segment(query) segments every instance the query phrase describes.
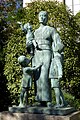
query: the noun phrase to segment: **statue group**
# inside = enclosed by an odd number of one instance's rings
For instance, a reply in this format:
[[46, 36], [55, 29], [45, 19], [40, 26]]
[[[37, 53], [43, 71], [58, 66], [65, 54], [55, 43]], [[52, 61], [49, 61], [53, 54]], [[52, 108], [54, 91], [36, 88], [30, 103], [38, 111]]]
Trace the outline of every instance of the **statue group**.
[[[40, 106], [49, 107], [53, 106], [52, 103], [51, 89], [53, 88], [55, 93], [56, 101], [56, 105], [54, 105], [54, 107], [59, 108], [59, 107], [63, 107], [67, 105], [66, 100], [65, 102], [64, 97], [60, 87], [60, 82], [62, 78], [63, 72], [62, 66], [63, 64], [63, 52], [64, 46], [56, 29], [47, 25], [48, 17], [48, 13], [45, 11], [41, 11], [38, 16], [40, 25], [40, 27], [33, 32], [32, 27], [29, 23], [23, 25], [19, 22], [18, 22], [20, 25], [23, 31], [25, 32], [26, 36], [26, 45], [27, 51], [32, 57], [30, 60], [24, 56], [22, 55], [18, 58], [18, 62], [19, 62], [22, 68], [23, 72], [23, 76], [21, 84], [22, 89], [21, 90], [20, 98], [20, 102], [19, 106], [24, 106], [23, 101], [26, 93], [26, 101], [27, 99], [27, 92], [25, 91], [28, 91], [32, 84], [32, 79], [34, 79], [35, 83], [35, 100], [39, 102], [40, 104]], [[32, 67], [28, 66], [31, 61], [31, 66]]]

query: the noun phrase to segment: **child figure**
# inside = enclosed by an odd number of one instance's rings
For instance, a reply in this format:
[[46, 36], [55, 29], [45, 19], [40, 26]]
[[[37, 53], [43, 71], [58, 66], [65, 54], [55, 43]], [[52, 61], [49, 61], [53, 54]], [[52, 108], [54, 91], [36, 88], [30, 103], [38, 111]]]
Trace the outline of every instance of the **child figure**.
[[[20, 101], [19, 107], [24, 107], [24, 99], [27, 101], [28, 97], [28, 91], [29, 89], [32, 85], [32, 72], [36, 70], [37, 69], [43, 65], [40, 65], [36, 67], [29, 67], [28, 64], [30, 63], [31, 59], [30, 60], [26, 58], [26, 57], [22, 55], [22, 57], [21, 55], [18, 59], [18, 63], [19, 62], [22, 68], [23, 74], [23, 76], [21, 84], [21, 88]], [[24, 98], [24, 97], [25, 97], [26, 98]]]
[[32, 42], [34, 38], [34, 34], [32, 28], [33, 27], [29, 24], [31, 23], [27, 23], [23, 25], [21, 24], [23, 23], [19, 22], [18, 23], [20, 26], [22, 30], [26, 35], [26, 44], [27, 52], [32, 55], [34, 54], [34, 49], [33, 42]]
[[63, 51], [64, 45], [62, 43], [54, 42], [52, 45], [53, 55], [51, 64], [49, 77], [51, 80], [51, 86], [54, 90], [56, 99], [56, 105], [55, 106], [56, 108], [66, 106], [67, 104], [65, 100], [64, 101], [64, 97], [60, 87], [60, 83], [63, 73], [62, 69], [63, 57]]

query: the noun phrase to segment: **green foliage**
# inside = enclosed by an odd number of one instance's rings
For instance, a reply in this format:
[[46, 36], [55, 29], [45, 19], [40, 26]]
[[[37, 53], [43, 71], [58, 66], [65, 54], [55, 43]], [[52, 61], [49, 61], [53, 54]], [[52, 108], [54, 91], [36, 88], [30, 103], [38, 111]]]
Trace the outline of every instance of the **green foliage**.
[[6, 21], [4, 21], [4, 20], [0, 18], [0, 101], [1, 105], [0, 106], [0, 111], [4, 110], [8, 110], [7, 109], [8, 104], [10, 104], [9, 94], [9, 90], [8, 92], [6, 84], [7, 82], [4, 75], [4, 67], [5, 61], [4, 60], [5, 56], [3, 50], [3, 48], [7, 38], [8, 38], [8, 33], [7, 35], [8, 27]]
[[76, 109], [80, 110], [80, 100], [75, 98], [76, 97], [72, 95], [67, 92], [64, 92], [63, 90], [64, 96], [68, 104]]
[[7, 46], [5, 50], [6, 51], [5, 56], [5, 62], [6, 60], [5, 68], [6, 68], [4, 73], [6, 74], [4, 75], [8, 75], [6, 77], [8, 81], [7, 87], [11, 94], [11, 98], [13, 99], [13, 103], [18, 102], [17, 100], [18, 100], [17, 98], [20, 93], [19, 91], [20, 87], [20, 82], [21, 78], [20, 73], [21, 73], [20, 66], [18, 63], [18, 62], [17, 58], [21, 55], [25, 54], [25, 52], [26, 52], [24, 48], [26, 48], [25, 44], [25, 40], [24, 36], [22, 39], [21, 35], [22, 37], [21, 31], [20, 29], [16, 29], [18, 30], [14, 31], [14, 35], [13, 33], [9, 38], [9, 40]]
[[[75, 98], [76, 97], [68, 92], [65, 92], [64, 90], [62, 91], [65, 99], [68, 104], [69, 105], [75, 108], [76, 109], [80, 110], [80, 100]], [[56, 102], [55, 95], [53, 88], [52, 91], [52, 104], [54, 104], [55, 106]]]
[[[5, 58], [5, 64], [4, 73], [8, 82], [7, 86], [9, 91], [10, 91], [12, 100], [13, 100], [12, 104], [18, 103], [18, 101], [17, 101], [19, 97], [20, 91], [21, 73], [21, 70], [19, 65], [17, 61], [17, 59], [21, 54], [27, 55], [25, 41], [25, 36], [21, 31], [21, 30], [17, 24], [16, 23], [17, 21], [21, 21], [23, 24], [29, 22], [33, 25], [33, 30], [34, 30], [39, 27], [38, 16], [39, 11], [44, 10], [48, 12], [49, 16], [49, 18], [48, 25], [53, 26], [57, 29], [65, 46], [64, 55], [64, 74], [62, 84], [63, 88], [64, 88], [76, 96], [77, 99], [80, 95], [80, 86], [79, 88], [80, 82], [80, 59], [79, 55], [80, 53], [79, 49], [80, 47], [76, 40], [78, 38], [79, 32], [79, 27], [76, 21], [76, 19], [69, 10], [66, 10], [66, 6], [65, 6], [61, 3], [56, 2], [58, 1], [52, 2], [53, 1], [43, 2], [45, 1], [41, 2], [37, 1], [39, 2], [34, 2], [24, 9], [19, 9], [15, 16], [14, 15], [12, 19], [11, 17], [10, 32], [10, 34], [8, 38], [8, 42], [6, 46], [5, 47], [4, 51], [6, 55]], [[15, 22], [12, 21], [16, 20], [15, 21]], [[74, 92], [73, 90], [74, 88]]]
[[8, 41], [8, 38], [14, 30], [11, 28], [13, 28], [13, 24], [12, 23], [15, 19], [16, 12], [17, 12], [16, 8], [16, 4], [14, 0], [10, 1], [12, 0], [8, 0], [4, 1], [6, 0], [1, 0], [0, 3], [0, 103], [1, 103], [0, 107], [0, 111], [7, 110], [8, 105], [10, 105], [12, 100], [11, 99], [10, 92], [8, 90], [7, 86], [7, 82], [8, 82], [4, 74], [4, 69], [5, 59], [6, 51], [3, 50], [6, 45]]

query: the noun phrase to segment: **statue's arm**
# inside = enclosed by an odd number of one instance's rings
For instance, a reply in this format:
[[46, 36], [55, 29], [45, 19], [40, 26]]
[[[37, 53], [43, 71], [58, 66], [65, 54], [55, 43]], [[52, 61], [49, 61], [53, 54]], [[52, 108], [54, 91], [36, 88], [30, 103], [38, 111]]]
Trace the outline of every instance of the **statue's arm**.
[[31, 72], [41, 67], [43, 65], [40, 65], [36, 67], [25, 67], [23, 71], [25, 73], [27, 73], [27, 71]]
[[25, 29], [23, 24], [21, 23], [23, 22], [17, 22], [20, 26], [22, 31], [25, 33], [27, 32], [27, 29]]
[[24, 69], [28, 70], [33, 71], [41, 67], [43, 65], [41, 64], [37, 65], [39, 66], [33, 67], [27, 67]]
[[52, 47], [53, 51], [58, 52], [62, 51], [64, 47], [64, 45], [61, 40], [60, 37], [60, 36], [56, 30], [54, 29], [53, 28], [52, 35], [52, 41], [53, 39]]
[[35, 48], [37, 48], [38, 45], [35, 39], [33, 39], [32, 42]]
[[37, 66], [32, 68], [35, 70], [39, 68], [43, 65], [43, 63], [41, 64], [40, 64]]
[[35, 32], [33, 32], [33, 34], [34, 38], [33, 38], [32, 42], [35, 48], [37, 48], [38, 45], [35, 39]]

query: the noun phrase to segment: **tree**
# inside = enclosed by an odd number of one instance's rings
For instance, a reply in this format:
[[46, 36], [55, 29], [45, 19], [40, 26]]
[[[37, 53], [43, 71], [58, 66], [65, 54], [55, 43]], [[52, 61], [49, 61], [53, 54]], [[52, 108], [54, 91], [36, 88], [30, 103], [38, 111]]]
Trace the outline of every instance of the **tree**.
[[9, 94], [9, 90], [8, 92], [6, 84], [7, 83], [6, 79], [4, 75], [4, 64], [5, 64], [4, 60], [5, 54], [4, 56], [3, 48], [5, 44], [6, 40], [8, 36], [6, 35], [8, 35], [7, 32], [7, 26], [8, 28], [6, 21], [5, 21], [2, 19], [0, 19], [0, 100], [1, 104], [0, 107], [0, 111], [5, 110], [6, 110], [9, 103], [10, 103], [9, 100], [9, 96], [8, 98]]
[[11, 28], [12, 30], [11, 21], [12, 17], [15, 16], [16, 13], [18, 9], [18, 6], [16, 9], [16, 4], [14, 0], [10, 1], [11, 0], [0, 0], [0, 103], [1, 103], [0, 107], [0, 111], [7, 110], [8, 105], [11, 104], [11, 100], [9, 96], [9, 92], [7, 88], [7, 80], [4, 74], [4, 70], [5, 58], [4, 60], [5, 56], [5, 52], [3, 50], [7, 43], [8, 37], [10, 34]]

